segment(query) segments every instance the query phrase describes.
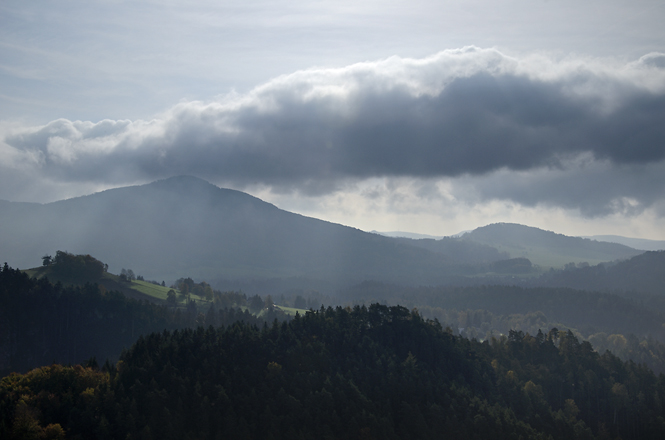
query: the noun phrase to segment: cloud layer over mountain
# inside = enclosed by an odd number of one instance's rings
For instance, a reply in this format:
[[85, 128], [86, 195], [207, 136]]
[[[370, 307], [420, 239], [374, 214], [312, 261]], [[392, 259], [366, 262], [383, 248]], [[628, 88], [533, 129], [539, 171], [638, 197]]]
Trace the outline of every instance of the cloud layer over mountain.
[[4, 124], [0, 142], [1, 198], [19, 199], [12, 189], [34, 181], [31, 196], [42, 183], [111, 186], [152, 180], [180, 174], [190, 174], [238, 188], [259, 184], [278, 192], [331, 194], [348, 184], [374, 178], [406, 178], [449, 182], [451, 194], [471, 200], [507, 200], [527, 206], [539, 204], [578, 210], [585, 216], [640, 213], [647, 207], [663, 204], [665, 176], [665, 54], [651, 53], [632, 63], [576, 58], [554, 59], [542, 56], [513, 58], [493, 49], [466, 48], [444, 51], [423, 59], [392, 58], [335, 69], [312, 69], [281, 76], [245, 94], [231, 94], [209, 102], [181, 102], [151, 120], [104, 120], [100, 122], [57, 120], [36, 128]]

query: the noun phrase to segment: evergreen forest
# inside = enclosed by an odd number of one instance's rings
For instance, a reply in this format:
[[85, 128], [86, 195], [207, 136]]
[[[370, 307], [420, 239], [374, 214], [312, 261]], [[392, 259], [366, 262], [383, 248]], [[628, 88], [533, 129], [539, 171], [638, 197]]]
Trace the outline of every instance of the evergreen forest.
[[632, 362], [623, 362], [611, 353], [597, 354], [589, 342], [581, 342], [570, 332], [553, 330], [533, 336], [514, 331], [506, 338], [481, 342], [453, 335], [450, 330], [403, 307], [373, 304], [368, 307], [328, 308], [311, 311], [288, 322], [256, 325], [241, 322], [226, 326], [165, 331], [140, 337], [115, 365], [44, 366], [23, 374], [13, 373], [0, 381], [1, 438], [142, 439], [237, 439], [350, 438], [367, 439], [432, 438], [485, 439], [489, 438], [574, 439], [612, 438], [635, 439], [661, 438], [665, 428], [665, 377]]
[[31, 276], [6, 264], [0, 271], [0, 412], [0, 439], [433, 439], [518, 439], [658, 439], [665, 431], [665, 387], [662, 312], [657, 302], [650, 303], [607, 293], [577, 291], [569, 288], [527, 288], [512, 286], [426, 287], [416, 288], [369, 282], [339, 292], [335, 299], [300, 290], [275, 299], [282, 305], [311, 306], [318, 300], [339, 303], [288, 313], [274, 304], [271, 297], [213, 290], [209, 284], [182, 277], [173, 284], [166, 301], [134, 299], [94, 282], [107, 267], [94, 258], [57, 253], [62, 279], [79, 280], [70, 284]]

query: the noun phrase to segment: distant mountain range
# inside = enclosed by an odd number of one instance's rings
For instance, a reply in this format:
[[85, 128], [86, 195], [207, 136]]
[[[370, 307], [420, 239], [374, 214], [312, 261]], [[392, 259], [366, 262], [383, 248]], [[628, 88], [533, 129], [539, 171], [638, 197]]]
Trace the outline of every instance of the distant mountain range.
[[593, 240], [622, 244], [638, 250], [651, 251], [665, 250], [665, 240], [653, 240], [637, 238], [632, 238], [614, 235], [596, 235], [592, 236], [581, 237]]
[[[518, 224], [500, 223], [472, 230], [464, 231], [451, 236], [438, 236], [399, 231], [382, 232], [376, 231], [370, 232], [390, 237], [399, 238], [440, 240], [446, 238], [458, 238], [462, 237], [466, 240], [490, 245], [496, 248], [505, 250], [507, 255], [515, 258], [520, 257], [528, 258], [532, 263], [547, 267], [561, 267], [569, 262], [596, 264], [602, 262], [629, 257], [641, 252], [634, 251], [650, 251], [665, 250], [665, 241], [634, 238], [612, 235], [601, 235], [578, 237], [570, 237]], [[572, 240], [566, 240], [565, 244], [556, 244], [554, 248], [550, 246], [558, 239], [562, 238], [569, 239], [579, 238], [599, 242], [620, 244], [625, 247], [599, 245], [589, 245], [588, 241]], [[535, 236], [541, 245], [535, 246], [531, 239]], [[553, 249], [557, 248], [563, 250], [558, 252]], [[633, 248], [627, 251], [626, 247]], [[505, 232], [509, 233], [508, 237]]]
[[334, 285], [373, 280], [415, 285], [431, 285], [448, 282], [450, 277], [494, 274], [505, 275], [536, 272], [531, 263], [546, 269], [563, 266], [569, 262], [595, 264], [599, 262], [630, 258], [642, 252], [622, 245], [566, 236], [516, 224], [496, 224], [477, 229], [461, 236], [438, 239], [392, 238], [288, 212], [242, 192], [219, 188], [199, 178], [180, 176], [143, 185], [109, 190], [87, 196], [46, 204], [21, 203], [0, 201], [0, 258], [14, 267], [27, 268], [40, 265], [42, 256], [60, 250], [78, 254], [90, 254], [109, 265], [111, 271], [118, 273], [123, 266], [148, 279], [172, 281], [186, 276], [201, 280], [316, 280]]
[[400, 231], [396, 231], [380, 232], [374, 230], [370, 232], [373, 233], [389, 237], [398, 238], [421, 239], [436, 239], [436, 240], [444, 238], [444, 236], [436, 236], [425, 234], [406, 232]]
[[644, 252], [621, 244], [598, 241], [577, 237], [572, 237], [532, 227], [509, 223], [498, 223], [478, 228], [461, 236], [461, 240], [488, 245], [508, 254], [513, 258], [523, 257], [544, 268], [558, 268], [570, 263], [586, 263], [593, 265], [604, 262], [630, 258]]
[[[633, 238], [615, 235], [595, 235], [591, 236], [580, 236], [580, 238], [604, 242], [615, 243], [621, 244], [638, 250], [649, 251], [665, 250], [665, 240], [656, 240], [637, 238]], [[392, 237], [418, 239], [441, 239], [445, 237], [460, 237], [472, 231], [473, 230], [466, 230], [450, 236], [440, 235], [433, 235], [416, 233], [401, 231], [391, 231], [385, 232], [373, 230], [370, 232], [377, 234]]]
[[107, 264], [117, 273], [121, 267], [130, 268], [147, 279], [172, 280], [185, 276], [201, 279], [273, 279], [306, 278], [336, 282], [353, 282], [368, 279], [383, 279], [395, 282], [433, 284], [449, 273], [472, 273], [474, 268], [463, 267], [442, 255], [414, 246], [403, 245], [389, 238], [285, 211], [242, 192], [219, 188], [198, 178], [184, 176], [171, 178], [146, 185], [109, 190], [91, 195], [42, 205], [38, 204], [0, 202], [0, 256], [16, 267], [29, 268], [40, 264], [42, 256], [60, 250], [78, 254], [89, 253]]

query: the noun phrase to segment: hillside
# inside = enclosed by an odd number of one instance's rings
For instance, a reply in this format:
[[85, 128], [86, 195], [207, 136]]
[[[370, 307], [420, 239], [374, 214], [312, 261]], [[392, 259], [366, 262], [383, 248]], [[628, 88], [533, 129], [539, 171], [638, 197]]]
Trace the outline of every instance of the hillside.
[[470, 264], [487, 263], [510, 259], [510, 255], [506, 252], [500, 252], [496, 248], [486, 244], [463, 240], [453, 237], [444, 237], [439, 239], [425, 238], [420, 238], [394, 237], [397, 242], [408, 245], [419, 247], [433, 252], [442, 254], [459, 262]]
[[629, 259], [612, 264], [601, 264], [594, 266], [573, 268], [562, 271], [555, 271], [545, 274], [537, 280], [533, 280], [537, 285], [559, 287], [564, 286], [588, 290], [614, 291], [665, 296], [665, 255], [665, 251], [649, 251]]
[[118, 273], [121, 267], [131, 268], [148, 279], [171, 281], [187, 276], [199, 279], [272, 279], [279, 280], [305, 278], [336, 283], [348, 283], [371, 279], [413, 284], [436, 284], [449, 274], [471, 275], [485, 269], [459, 263], [456, 258], [386, 237], [284, 211], [242, 192], [220, 188], [194, 177], [175, 177], [146, 185], [109, 190], [95, 194], [43, 205], [5, 202], [0, 205], [0, 239], [1, 257], [19, 267], [37, 267], [41, 256], [59, 249], [74, 253], [91, 254], [108, 264], [111, 272]]
[[461, 236], [460, 240], [472, 242], [491, 246], [502, 252], [506, 252], [512, 259], [521, 257], [529, 259], [533, 264], [538, 265], [546, 269], [551, 267], [559, 268], [568, 263], [588, 263], [593, 266], [598, 263], [630, 258], [643, 252], [621, 244], [598, 241], [577, 237], [572, 237], [518, 224], [504, 223], [497, 223], [478, 228]]
[[[113, 274], [107, 271], [104, 263], [89, 255], [75, 255], [57, 250], [56, 255], [49, 264], [29, 269], [23, 270], [30, 278], [34, 278], [38, 280], [45, 279], [52, 283], [60, 283], [67, 286], [83, 287], [87, 284], [96, 284], [106, 291], [114, 291], [119, 292], [130, 298], [160, 303], [166, 300], [169, 287], [155, 284], [157, 282], [148, 282], [141, 280], [131, 279]], [[97, 271], [86, 268], [86, 262]]]
[[460, 237], [446, 237], [438, 240], [388, 237], [288, 212], [242, 192], [219, 188], [198, 178], [179, 176], [145, 185], [113, 189], [90, 195], [47, 204], [0, 202], [0, 258], [22, 268], [39, 266], [41, 257], [58, 249], [78, 254], [91, 254], [108, 264], [110, 272], [119, 273], [121, 268], [129, 268], [148, 279], [170, 282], [182, 277], [206, 280], [221, 289], [240, 289], [262, 286], [256, 293], [267, 293], [302, 288], [332, 292], [337, 288], [368, 280], [414, 285], [465, 283], [473, 276], [490, 276], [493, 283], [514, 282], [513, 276], [534, 276], [537, 271], [576, 262], [597, 263], [633, 257], [641, 252], [621, 245], [570, 237], [520, 225], [497, 224], [479, 228]]
[[665, 379], [632, 362], [622, 362], [610, 353], [598, 354], [588, 342], [580, 342], [572, 333], [553, 330], [532, 336], [516, 330], [504, 338], [485, 343], [454, 336], [435, 321], [427, 321], [404, 308], [374, 304], [368, 307], [322, 309], [284, 323], [260, 328], [243, 323], [223, 328], [204, 328], [159, 332], [141, 338], [123, 354], [117, 368], [106, 364], [102, 370], [54, 365], [2, 379], [0, 390], [0, 437], [12, 436], [28, 423], [37, 438], [65, 430], [68, 438], [166, 438], [291, 439], [295, 438], [376, 439], [515, 439], [660, 439], [665, 429]]

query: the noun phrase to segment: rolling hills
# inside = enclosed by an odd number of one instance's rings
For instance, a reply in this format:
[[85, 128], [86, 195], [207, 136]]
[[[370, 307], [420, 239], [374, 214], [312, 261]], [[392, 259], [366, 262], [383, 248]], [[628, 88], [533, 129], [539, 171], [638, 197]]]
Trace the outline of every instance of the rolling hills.
[[287, 212], [244, 193], [220, 188], [194, 177], [177, 177], [146, 185], [110, 190], [91, 195], [43, 205], [5, 202], [0, 205], [0, 241], [3, 258], [20, 267], [33, 267], [39, 264], [41, 256], [59, 249], [75, 253], [89, 253], [110, 265], [111, 272], [119, 272], [120, 266], [129, 267], [146, 278], [171, 281], [184, 275], [199, 279], [226, 278], [275, 278], [306, 277], [324, 280], [390, 279], [416, 283], [435, 283], [443, 273], [459, 271], [454, 261], [447, 261], [444, 256], [419, 248], [400, 244], [391, 239], [351, 228]]
[[639, 250], [650, 251], [665, 250], [665, 240], [654, 240], [637, 238], [633, 238], [614, 235], [595, 235], [593, 236], [581, 237], [593, 240], [622, 244]]
[[336, 286], [371, 280], [417, 285], [432, 285], [450, 282], [450, 278], [491, 274], [528, 276], [532, 272], [531, 261], [542, 268], [585, 260], [591, 264], [634, 256], [641, 252], [624, 246], [570, 237], [520, 225], [497, 224], [477, 229], [459, 238], [425, 239], [392, 238], [288, 212], [245, 193], [218, 187], [196, 177], [178, 176], [144, 185], [113, 189], [90, 195], [46, 204], [0, 202], [0, 258], [22, 268], [38, 266], [42, 255], [61, 250], [79, 254], [91, 254], [108, 264], [111, 272], [119, 273], [121, 267], [127, 267], [149, 279], [172, 281], [181, 277], [190, 277], [200, 280], [244, 280], [262, 284]]
[[478, 228], [461, 236], [461, 240], [490, 246], [507, 253], [512, 259], [521, 257], [529, 259], [532, 263], [545, 268], [554, 267], [562, 267], [568, 263], [586, 263], [593, 265], [604, 262], [630, 258], [644, 252], [619, 244], [576, 237], [572, 237], [518, 224], [506, 223], [498, 223]]

